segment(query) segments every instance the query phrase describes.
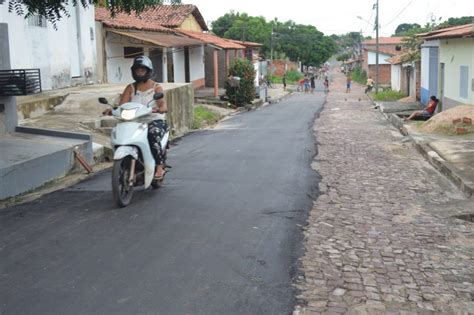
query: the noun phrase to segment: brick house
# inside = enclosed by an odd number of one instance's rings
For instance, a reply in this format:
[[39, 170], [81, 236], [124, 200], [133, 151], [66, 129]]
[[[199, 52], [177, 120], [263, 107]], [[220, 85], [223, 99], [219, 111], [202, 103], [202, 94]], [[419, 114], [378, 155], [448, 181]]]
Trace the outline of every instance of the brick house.
[[420, 68], [420, 61], [404, 62], [405, 54], [400, 54], [386, 60], [391, 64], [391, 89], [395, 91], [402, 91], [406, 95], [411, 97], [417, 100], [420, 100], [421, 73]]
[[[403, 51], [402, 42], [403, 37], [379, 37], [379, 84], [386, 85], [390, 85], [391, 77], [391, 64], [386, 60]], [[362, 69], [366, 72], [368, 77], [376, 78], [376, 43], [375, 39], [362, 41], [362, 49], [363, 53], [362, 64]]]

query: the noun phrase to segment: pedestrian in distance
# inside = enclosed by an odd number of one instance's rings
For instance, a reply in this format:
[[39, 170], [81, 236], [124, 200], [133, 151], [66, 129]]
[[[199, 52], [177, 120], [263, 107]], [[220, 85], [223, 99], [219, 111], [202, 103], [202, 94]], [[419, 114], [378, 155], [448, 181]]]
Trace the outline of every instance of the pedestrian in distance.
[[367, 93], [372, 91], [373, 87], [373, 80], [370, 76], [367, 80], [366, 85], [365, 93], [367, 94]]
[[310, 89], [310, 85], [309, 78], [307, 75], [305, 75], [304, 80], [304, 91], [305, 93], [309, 93]]
[[282, 82], [284, 90], [286, 91], [286, 73], [284, 73], [282, 78]]
[[304, 78], [303, 78], [299, 80], [298, 83], [298, 90], [299, 92], [303, 92], [304, 90]]
[[313, 76], [315, 75], [311, 76], [310, 80], [311, 90], [311, 94], [313, 94], [315, 89], [315, 76]]
[[329, 81], [327, 77], [326, 77], [324, 81], [324, 92], [327, 93], [329, 92]]
[[350, 75], [351, 74], [347, 75], [346, 80], [346, 93], [350, 93], [351, 89], [352, 79]]

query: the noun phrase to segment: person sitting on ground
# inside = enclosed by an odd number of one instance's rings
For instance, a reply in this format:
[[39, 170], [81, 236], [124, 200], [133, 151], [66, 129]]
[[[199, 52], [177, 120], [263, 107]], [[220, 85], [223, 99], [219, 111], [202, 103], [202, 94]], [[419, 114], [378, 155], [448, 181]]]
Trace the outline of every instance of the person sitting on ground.
[[404, 121], [411, 120], [416, 117], [421, 117], [425, 119], [427, 119], [431, 118], [434, 113], [439, 102], [439, 98], [438, 100], [435, 95], [431, 96], [430, 100], [426, 108], [422, 110], [415, 111], [408, 117], [403, 120], [406, 120]]

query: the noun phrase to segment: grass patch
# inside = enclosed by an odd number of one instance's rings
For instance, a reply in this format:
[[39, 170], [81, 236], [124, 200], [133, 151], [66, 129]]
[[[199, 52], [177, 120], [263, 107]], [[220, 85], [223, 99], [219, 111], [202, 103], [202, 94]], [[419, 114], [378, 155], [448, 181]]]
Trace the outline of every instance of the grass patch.
[[[301, 73], [295, 70], [290, 70], [286, 72], [286, 81], [287, 85], [290, 84], [294, 84], [304, 77]], [[272, 83], [282, 84], [282, 77], [278, 76], [273, 76], [270, 78]]]
[[362, 70], [360, 66], [356, 66], [354, 70], [351, 74], [351, 76], [352, 80], [365, 86], [367, 82], [367, 73], [363, 70]]
[[399, 99], [404, 98], [406, 95], [402, 92], [390, 90], [386, 90], [388, 91], [383, 91], [376, 94], [375, 93], [375, 92], [370, 93], [371, 97], [376, 101], [395, 101]]
[[193, 129], [198, 129], [205, 128], [205, 127], [216, 123], [220, 120], [221, 116], [211, 110], [210, 110], [203, 106], [196, 106], [194, 109], [194, 116]]

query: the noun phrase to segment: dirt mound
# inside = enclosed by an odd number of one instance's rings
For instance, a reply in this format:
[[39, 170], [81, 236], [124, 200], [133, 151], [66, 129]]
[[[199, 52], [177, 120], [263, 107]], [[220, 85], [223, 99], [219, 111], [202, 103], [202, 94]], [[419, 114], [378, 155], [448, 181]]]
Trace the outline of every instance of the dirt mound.
[[421, 126], [421, 130], [428, 133], [459, 134], [474, 133], [474, 127], [473, 123], [474, 119], [474, 105], [461, 105], [455, 107], [439, 113], [435, 115]]

